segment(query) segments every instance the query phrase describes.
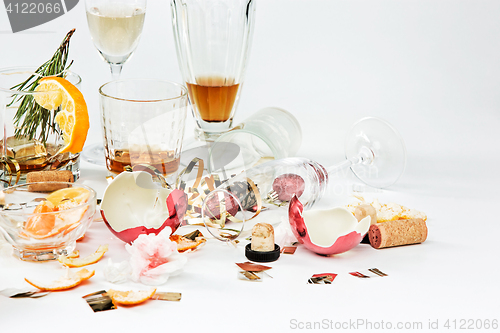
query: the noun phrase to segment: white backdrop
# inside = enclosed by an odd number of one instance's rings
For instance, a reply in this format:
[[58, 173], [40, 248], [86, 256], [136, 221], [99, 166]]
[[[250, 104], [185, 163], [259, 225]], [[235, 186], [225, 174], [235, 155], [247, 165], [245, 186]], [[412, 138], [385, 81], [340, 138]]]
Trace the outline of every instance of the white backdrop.
[[[181, 316], [184, 320], [199, 314], [203, 323], [216, 324], [216, 318], [203, 312], [213, 304], [219, 312], [226, 312], [227, 324], [236, 325], [240, 319], [244, 330], [260, 326], [245, 315], [265, 312], [264, 321], [274, 332], [290, 330], [289, 320], [303, 314], [302, 320], [315, 320], [330, 316], [342, 319], [382, 316], [396, 320], [465, 319], [498, 318], [500, 311], [498, 221], [500, 151], [497, 138], [500, 126], [500, 1], [402, 0], [259, 0], [257, 6], [254, 38], [247, 73], [236, 118], [237, 122], [266, 106], [277, 106], [289, 110], [299, 119], [303, 130], [303, 143], [298, 155], [311, 158], [327, 165], [343, 160], [343, 138], [354, 121], [366, 116], [379, 116], [389, 121], [400, 131], [406, 143], [408, 155], [406, 172], [398, 183], [379, 195], [385, 198], [428, 213], [429, 239], [422, 245], [376, 252], [377, 257], [366, 256], [389, 270], [405, 273], [373, 288], [342, 279], [326, 293], [317, 289], [294, 288], [294, 283], [275, 281], [262, 289], [271, 296], [262, 295], [254, 286], [243, 285], [244, 290], [234, 292], [232, 300], [222, 300], [216, 290], [193, 288], [209, 299], [186, 304], [195, 307], [165, 319], [165, 330]], [[80, 2], [74, 9], [62, 17], [28, 31], [12, 34], [4, 10], [0, 8], [0, 67], [41, 64], [49, 58], [70, 28], [78, 29], [72, 39], [70, 58], [75, 60], [73, 69], [83, 77], [82, 91], [88, 103], [91, 121], [88, 143], [101, 142], [97, 88], [111, 78], [108, 66], [100, 58], [92, 43], [86, 23], [84, 3]], [[124, 67], [122, 77], [159, 77], [178, 82], [182, 80], [177, 63], [168, 1], [149, 0], [143, 34], [134, 56]], [[103, 190], [106, 171], [83, 162], [82, 180]], [[8, 319], [7, 315], [17, 303], [0, 299], [0, 329], [4, 320], [11, 326], [16, 318], [21, 322], [21, 315], [17, 313]], [[113, 327], [100, 313], [89, 317], [88, 327]], [[257, 310], [259, 300], [250, 298], [255, 293], [274, 305]], [[120, 316], [122, 321], [114, 324], [123, 329], [139, 326]], [[330, 206], [335, 203], [333, 197], [326, 197], [321, 205]], [[192, 119], [189, 115], [190, 128], [185, 137], [191, 136]], [[326, 263], [315, 257], [319, 269]], [[0, 276], [11, 274], [0, 267]], [[352, 267], [345, 261], [341, 261], [340, 267]]]

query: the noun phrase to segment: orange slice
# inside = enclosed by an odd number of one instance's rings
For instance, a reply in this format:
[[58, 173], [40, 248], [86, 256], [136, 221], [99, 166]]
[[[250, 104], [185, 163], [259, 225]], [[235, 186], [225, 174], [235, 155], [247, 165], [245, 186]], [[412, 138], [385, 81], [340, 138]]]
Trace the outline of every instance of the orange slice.
[[56, 233], [65, 232], [65, 234], [77, 227], [80, 221], [88, 209], [89, 207], [85, 206], [79, 209], [68, 211], [68, 210], [88, 201], [91, 193], [86, 189], [78, 187], [71, 187], [58, 190], [50, 194], [46, 199], [55, 205], [55, 206], [60, 213], [57, 216], [60, 223], [54, 231]]
[[39, 84], [34, 91], [41, 92], [47, 92], [45, 93], [35, 94], [35, 101], [43, 107], [50, 110], [54, 110], [60, 107], [60, 109], [56, 115], [55, 120], [61, 130], [65, 146], [58, 152], [63, 153], [65, 152], [78, 153], [82, 151], [86, 138], [89, 127], [89, 117], [86, 103], [81, 93], [75, 86], [65, 79], [58, 77], [47, 77], [40, 79]]
[[112, 299], [114, 304], [129, 305], [134, 305], [142, 303], [151, 298], [156, 292], [156, 288], [153, 288], [149, 290], [137, 291], [120, 291], [111, 289], [106, 292]]
[[94, 275], [95, 271], [89, 271], [85, 268], [75, 273], [70, 273], [50, 283], [46, 284], [31, 281], [26, 278], [25, 279], [26, 282], [39, 289], [42, 291], [58, 291], [70, 289], [80, 284], [84, 281], [90, 279]]
[[69, 258], [69, 257], [65, 255], [61, 255], [58, 257], [58, 261], [66, 266], [71, 267], [82, 267], [88, 265], [93, 264], [99, 261], [104, 255], [104, 254], [108, 249], [108, 245], [101, 245], [96, 252], [84, 258]]
[[70, 187], [68, 188], [64, 188], [53, 192], [47, 196], [46, 200], [50, 201], [53, 205], [58, 207], [59, 210], [69, 209], [86, 202], [90, 196], [90, 192], [86, 189], [82, 187]]

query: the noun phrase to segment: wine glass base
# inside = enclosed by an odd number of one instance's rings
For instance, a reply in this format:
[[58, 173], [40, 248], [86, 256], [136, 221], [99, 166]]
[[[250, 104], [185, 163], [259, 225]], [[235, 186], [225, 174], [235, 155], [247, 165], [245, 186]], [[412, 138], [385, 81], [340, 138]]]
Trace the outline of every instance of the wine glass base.
[[[222, 142], [224, 143], [215, 144], [212, 142], [199, 141], [192, 137], [185, 140], [180, 159], [180, 163], [181, 167], [186, 167], [196, 158], [203, 160], [204, 164], [204, 169], [209, 173], [226, 168], [226, 172], [236, 173], [236, 171], [230, 168], [232, 162], [237, 158], [240, 153], [240, 148], [237, 144]], [[195, 171], [199, 170], [197, 164], [193, 169]], [[217, 148], [214, 152], [213, 148]]]
[[102, 166], [106, 166], [104, 150], [104, 147], [100, 144], [93, 144], [84, 148], [84, 149], [81, 154], [81, 158], [85, 161], [93, 164]]
[[404, 172], [406, 161], [406, 150], [404, 142], [402, 138], [395, 128], [385, 121], [378, 118], [370, 117], [362, 119], [353, 125], [346, 139], [345, 146], [346, 157], [349, 161], [353, 161], [351, 168], [353, 172], [361, 181], [370, 186], [378, 188], [385, 188], [395, 183]]
[[210, 145], [210, 143], [202, 141], [192, 137], [189, 137], [183, 141], [183, 145], [181, 154], [180, 159], [180, 167], [186, 167], [196, 158], [202, 159], [204, 162], [208, 160]]

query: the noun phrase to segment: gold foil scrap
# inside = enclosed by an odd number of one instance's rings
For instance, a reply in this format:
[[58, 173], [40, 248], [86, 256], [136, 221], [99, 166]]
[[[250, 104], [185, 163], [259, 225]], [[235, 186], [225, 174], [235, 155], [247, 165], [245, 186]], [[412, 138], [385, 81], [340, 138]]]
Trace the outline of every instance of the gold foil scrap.
[[98, 312], [103, 311], [112, 310], [117, 308], [115, 304], [113, 302], [111, 297], [107, 294], [105, 290], [100, 290], [102, 291], [95, 292], [84, 296], [81, 298], [84, 298], [89, 306], [91, 307], [94, 312]]
[[238, 277], [240, 280], [253, 281], [262, 281], [262, 272], [255, 272], [243, 271], [239, 271], [238, 273]]
[[150, 298], [153, 300], [172, 301], [173, 301], [177, 302], [181, 300], [181, 293], [173, 292], [157, 292]]

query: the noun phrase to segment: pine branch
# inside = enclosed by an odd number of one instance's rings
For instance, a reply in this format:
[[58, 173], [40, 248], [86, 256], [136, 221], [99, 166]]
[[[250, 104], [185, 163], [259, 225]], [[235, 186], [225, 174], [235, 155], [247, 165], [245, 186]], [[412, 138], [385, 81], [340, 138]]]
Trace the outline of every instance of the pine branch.
[[[45, 144], [50, 133], [55, 133], [57, 129], [54, 119], [57, 112], [57, 109], [54, 114], [36, 103], [32, 95], [21, 95], [18, 99], [13, 101], [10, 105], [20, 100], [20, 105], [14, 117], [15, 133], [15, 137], [27, 137], [29, 140], [34, 139], [39, 131], [38, 140]], [[62, 77], [64, 71], [70, 68], [73, 62], [72, 61], [67, 65], [69, 50], [70, 40], [76, 29], [72, 29], [66, 36], [50, 60], [46, 62], [35, 71], [36, 75], [32, 75], [25, 81], [11, 88], [16, 90], [29, 92], [34, 91], [40, 79], [46, 76], [56, 75]]]

